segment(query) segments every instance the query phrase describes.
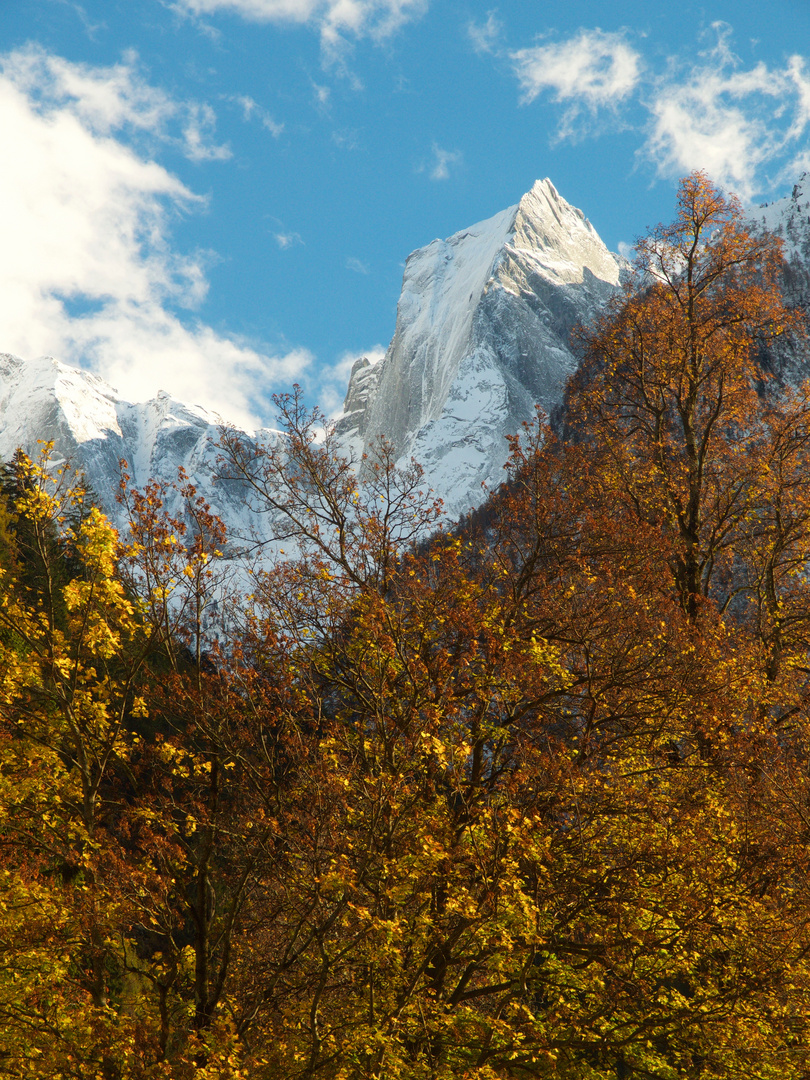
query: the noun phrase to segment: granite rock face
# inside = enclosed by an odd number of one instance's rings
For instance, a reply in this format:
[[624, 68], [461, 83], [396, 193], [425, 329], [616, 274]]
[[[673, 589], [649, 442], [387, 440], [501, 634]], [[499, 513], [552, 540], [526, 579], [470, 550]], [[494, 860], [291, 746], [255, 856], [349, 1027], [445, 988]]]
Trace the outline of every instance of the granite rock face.
[[492, 218], [414, 252], [406, 263], [394, 337], [383, 360], [374, 366], [356, 365], [337, 428], [346, 446], [356, 454], [370, 450], [379, 438], [388, 438], [402, 462], [415, 458], [425, 469], [426, 481], [444, 500], [447, 512], [453, 517], [483, 500], [484, 484], [497, 486], [507, 454], [507, 437], [533, 416], [536, 403], [549, 412], [560, 403], [566, 380], [576, 366], [568, 340], [575, 325], [589, 320], [618, 288], [626, 263], [607, 249], [582, 213], [565, 202], [548, 179], [537, 182], [519, 203]]

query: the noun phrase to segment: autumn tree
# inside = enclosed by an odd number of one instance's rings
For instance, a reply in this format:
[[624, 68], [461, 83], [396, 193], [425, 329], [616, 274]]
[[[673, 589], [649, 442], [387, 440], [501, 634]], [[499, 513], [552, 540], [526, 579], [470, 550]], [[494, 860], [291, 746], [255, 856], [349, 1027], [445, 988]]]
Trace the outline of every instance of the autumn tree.
[[[287, 898], [264, 929], [262, 958], [252, 961], [258, 1025], [253, 1037], [277, 1046], [270, 1075], [357, 1077], [534, 1076], [599, 1077], [686, 1074], [777, 1076], [787, 1060], [799, 1067], [807, 983], [804, 905], [795, 888], [806, 862], [799, 843], [802, 784], [770, 723], [757, 651], [735, 623], [703, 611], [698, 632], [676, 589], [661, 587], [671, 568], [671, 539], [658, 518], [638, 519], [605, 500], [606, 479], [583, 446], [558, 446], [545, 430], [532, 445], [515, 444], [508, 482], [481, 518], [482, 527], [422, 543], [373, 545], [364, 532], [380, 519], [358, 480], [313, 437], [292, 466], [279, 454], [273, 468], [304, 482], [286, 495], [299, 518], [281, 527], [336, 539], [259, 576], [255, 654], [270, 674], [286, 654], [300, 698], [285, 724], [300, 749], [272, 814], [284, 827], [285, 844], [272, 863], [273, 893]], [[306, 510], [308, 485], [320, 485], [316, 533]], [[786, 847], [779, 855], [766, 838], [781, 814]], [[378, 550], [387, 552], [385, 577], [369, 571]], [[278, 493], [268, 507], [284, 513]]]
[[[557, 1003], [567, 1019], [549, 1013], [562, 1075], [667, 1076], [672, 1069], [703, 1076], [778, 1076], [787, 1056], [799, 1067], [796, 1037], [807, 992], [805, 916], [802, 890], [801, 810], [806, 784], [797, 763], [806, 758], [807, 715], [796, 710], [788, 738], [763, 674], [759, 642], [745, 624], [705, 607], [696, 628], [668, 581], [670, 546], [665, 531], [605, 501], [601, 472], [593, 464], [589, 446], [556, 444], [552, 432], [544, 429], [515, 445], [507, 482], [479, 519], [502, 597], [501, 616], [508, 629], [516, 695], [509, 726], [512, 745], [536, 748], [513, 779], [513, 805], [536, 797], [541, 749], [546, 749], [544, 775], [556, 761], [560, 785], [542, 790], [542, 820], [548, 844], [542, 868], [526, 860], [524, 873], [555, 884], [543, 912], [552, 919], [551, 943], [530, 979], [537, 1001]], [[542, 644], [540, 671], [526, 663], [534, 643]]]
[[[216, 847], [217, 814], [205, 814], [204, 796], [220, 763], [200, 737], [178, 748], [172, 718], [190, 695], [197, 704], [196, 729], [205, 730], [206, 710], [200, 695], [200, 628], [221, 529], [185, 487], [197, 532], [185, 544], [183, 523], [163, 520], [151, 489], [137, 501], [131, 543], [124, 545], [103, 513], [86, 504], [80, 480], [52, 462], [48, 446], [37, 463], [18, 455], [16, 493], [8, 500], [0, 581], [0, 929], [5, 961], [0, 977], [0, 1073], [11, 1076], [127, 1078], [237, 1075], [238, 1063], [230, 1060], [229, 1025], [211, 1017], [211, 986], [220, 975], [201, 977], [211, 964], [209, 895], [205, 853]], [[203, 918], [197, 937], [170, 933], [196, 913], [194, 895], [201, 894]], [[173, 712], [160, 712], [168, 701], [167, 671], [174, 691]], [[160, 776], [160, 803], [149, 780]], [[239, 905], [239, 891], [230, 889], [231, 904]], [[189, 839], [199, 823], [200, 845]], [[129, 566], [129, 584], [120, 569]]]
[[13, 549], [2, 579], [0, 667], [0, 739], [2, 743], [0, 849], [3, 859], [6, 956], [13, 959], [0, 991], [5, 1037], [0, 1064], [16, 1076], [68, 1067], [72, 1060], [100, 1070], [117, 1049], [126, 1055], [127, 1034], [108, 1021], [110, 938], [115, 922], [115, 904], [105, 872], [104, 824], [109, 810], [104, 787], [131, 747], [130, 717], [144, 707], [138, 695], [138, 675], [145, 659], [145, 645], [135, 606], [115, 572], [119, 541], [103, 515], [95, 508], [82, 509], [82, 490], [52, 463], [47, 445], [36, 463], [18, 455], [16, 495], [10, 502]]
[[598, 445], [603, 455], [602, 475], [605, 485], [619, 493], [636, 518], [665, 529], [672, 536], [671, 574], [682, 605], [694, 622], [703, 599], [714, 593], [722, 607], [733, 590], [730, 566], [741, 529], [745, 528], [757, 503], [769, 434], [760, 391], [764, 376], [756, 362], [759, 343], [800, 329], [797, 313], [787, 310], [778, 288], [782, 246], [775, 236], [747, 229], [739, 202], [713, 186], [704, 173], [694, 173], [680, 184], [675, 222], [658, 226], [637, 245], [636, 274], [625, 295], [614, 301], [592, 327], [581, 331], [582, 365], [568, 398], [572, 426]]

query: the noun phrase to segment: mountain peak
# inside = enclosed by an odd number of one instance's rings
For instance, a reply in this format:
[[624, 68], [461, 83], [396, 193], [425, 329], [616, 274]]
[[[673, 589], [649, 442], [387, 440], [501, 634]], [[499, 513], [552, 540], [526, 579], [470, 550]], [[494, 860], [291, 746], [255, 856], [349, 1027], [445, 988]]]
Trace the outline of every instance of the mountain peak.
[[549, 178], [537, 181], [521, 199], [517, 207], [514, 228], [513, 246], [532, 255], [535, 260], [546, 254], [545, 268], [561, 281], [581, 282], [586, 269], [597, 277], [618, 286], [621, 263], [608, 250], [583, 212], [569, 204], [557, 191]]
[[522, 196], [516, 208], [517, 216], [529, 219], [536, 218], [540, 221], [548, 212], [555, 213], [554, 208], [558, 206], [565, 210], [573, 209], [560, 195], [549, 177], [535, 181], [531, 188]]
[[498, 484], [508, 448], [505, 436], [532, 418], [536, 402], [549, 412], [560, 401], [565, 381], [576, 365], [567, 343], [574, 324], [588, 320], [618, 286], [623, 262], [609, 252], [583, 214], [564, 200], [549, 179], [542, 179], [511, 208], [412, 253], [406, 262], [394, 339], [372, 375], [359, 368], [351, 383], [338, 429], [348, 448], [368, 450], [381, 437], [390, 441], [403, 463], [413, 456], [425, 468], [427, 482], [444, 498], [449, 514], [463, 513], [483, 498], [481, 483]]
[[[500, 482], [508, 449], [506, 438], [533, 418], [536, 404], [550, 414], [561, 401], [566, 380], [577, 364], [569, 340], [574, 325], [589, 322], [618, 288], [626, 262], [609, 252], [584, 214], [567, 202], [548, 178], [536, 181], [516, 204], [487, 219], [411, 253], [406, 262], [394, 336], [383, 360], [373, 364], [364, 359], [355, 363], [337, 433], [357, 460], [384, 437], [391, 443], [397, 459], [406, 465], [412, 456], [425, 468], [425, 483], [443, 498], [449, 517], [464, 513]], [[35, 456], [38, 439], [54, 440], [57, 452], [85, 470], [90, 483], [111, 515], [122, 521], [114, 502], [122, 456], [135, 485], [152, 478], [172, 482], [181, 465], [232, 529], [245, 535], [265, 527], [251, 517], [239, 485], [215, 483], [219, 416], [161, 392], [145, 403], [129, 403], [101, 378], [48, 357], [30, 361], [0, 353], [0, 458], [9, 459], [19, 445]], [[772, 229], [785, 240], [784, 290], [792, 304], [810, 310], [810, 175], [803, 174], [788, 197], [750, 212], [752, 222]], [[773, 362], [784, 379], [798, 379], [807, 366], [792, 354]], [[277, 432], [244, 432], [244, 439], [277, 437]], [[183, 512], [179, 502], [168, 503], [171, 511]]]

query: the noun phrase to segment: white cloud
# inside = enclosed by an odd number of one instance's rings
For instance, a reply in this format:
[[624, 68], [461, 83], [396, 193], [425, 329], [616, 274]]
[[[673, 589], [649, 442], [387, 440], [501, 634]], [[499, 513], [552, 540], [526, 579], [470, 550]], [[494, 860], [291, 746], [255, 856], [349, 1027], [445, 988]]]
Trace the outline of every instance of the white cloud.
[[468, 23], [467, 32], [476, 52], [480, 54], [486, 54], [495, 52], [503, 30], [503, 25], [496, 15], [495, 10], [490, 10], [484, 23], [479, 24], [472, 21]]
[[426, 165], [419, 166], [418, 172], [427, 172], [430, 178], [435, 181], [441, 181], [449, 179], [451, 166], [460, 164], [463, 159], [461, 152], [446, 150], [434, 142], [432, 146], [432, 161]]
[[85, 129], [99, 137], [125, 130], [131, 135], [143, 134], [177, 145], [193, 161], [230, 158], [230, 149], [212, 142], [217, 117], [209, 106], [195, 102], [176, 101], [159, 88], [149, 85], [138, 70], [138, 57], [133, 51], [125, 53], [122, 62], [110, 67], [92, 67], [86, 64], [72, 63], [37, 46], [29, 46], [2, 57], [2, 76], [29, 98], [32, 107], [42, 115], [53, 108], [75, 116]]
[[566, 41], [540, 44], [509, 53], [526, 104], [547, 92], [562, 109], [557, 137], [579, 137], [587, 132], [583, 119], [607, 110], [620, 115], [625, 126], [635, 126], [641, 140], [637, 154], [668, 179], [700, 168], [747, 200], [775, 190], [810, 166], [810, 152], [806, 148], [810, 119], [810, 75], [805, 57], [793, 54], [780, 66], [768, 66], [762, 62], [746, 67], [731, 49], [731, 27], [718, 21], [711, 28], [715, 43], [705, 49], [667, 58], [655, 72], [623, 34], [583, 29]]
[[244, 120], [248, 122], [255, 117], [265, 129], [269, 131], [276, 139], [284, 132], [284, 124], [278, 122], [261, 106], [251, 97], [247, 95], [242, 95], [231, 99], [241, 106]]
[[312, 82], [312, 86], [316, 105], [320, 111], [327, 112], [330, 105], [331, 91], [330, 87]]
[[280, 249], [285, 250], [296, 245], [303, 244], [303, 240], [299, 233], [295, 232], [276, 232], [274, 237]]
[[575, 37], [563, 42], [538, 45], [511, 53], [514, 69], [521, 85], [523, 102], [533, 102], [543, 91], [550, 90], [556, 101], [566, 105], [561, 131], [562, 135], [571, 135], [575, 121], [585, 108], [592, 114], [603, 108], [614, 108], [628, 97], [638, 84], [641, 73], [641, 56], [627, 42], [623, 34], [604, 32], [597, 28], [592, 30], [581, 30]]
[[358, 258], [354, 257], [348, 257], [346, 261], [346, 268], [354, 272], [364, 275], [368, 275], [370, 272], [370, 268]]
[[420, 17], [427, 6], [427, 0], [177, 0], [176, 9], [198, 16], [214, 14], [218, 12], [230, 12], [255, 22], [288, 23], [310, 25], [319, 31], [325, 58], [333, 60], [339, 57], [348, 39], [370, 38], [377, 41], [384, 40], [406, 23]]
[[[92, 368], [131, 398], [143, 400], [163, 388], [187, 400], [210, 406], [232, 420], [255, 421], [255, 385], [296, 377], [311, 359], [303, 350], [272, 358], [243, 342], [221, 336], [189, 314], [206, 296], [206, 254], [181, 255], [170, 247], [171, 214], [205, 203], [167, 170], [115, 137], [116, 130], [127, 128], [178, 141], [192, 154], [209, 153], [205, 135], [213, 120], [203, 108], [198, 113], [184, 109], [140, 79], [130, 59], [114, 68], [90, 69], [32, 49], [0, 57], [0, 138], [7, 149], [0, 172], [0, 206], [3, 216], [3, 259], [0, 265], [0, 348], [26, 357], [47, 354]], [[196, 132], [182, 139], [170, 129], [179, 119], [182, 130]]]
[[798, 138], [802, 136], [810, 120], [810, 78], [805, 69], [806, 59], [798, 55], [790, 56], [786, 71], [787, 78], [793, 85], [797, 98], [794, 120], [788, 133], [790, 138]]
[[386, 350], [382, 345], [378, 344], [367, 350], [344, 352], [334, 364], [324, 366], [318, 370], [318, 382], [319, 406], [327, 418], [335, 417], [341, 412], [352, 368], [358, 359], [365, 358], [375, 365], [383, 358]]
[[260, 117], [260, 121], [263, 127], [271, 133], [276, 138], [280, 137], [284, 130], [284, 124], [275, 121], [271, 115], [263, 111]]
[[102, 22], [95, 23], [91, 20], [83, 6], [70, 0], [55, 0], [59, 3], [72, 9], [81, 23], [84, 30], [90, 40], [95, 40], [95, 36], [98, 31], [107, 28], [106, 23]]
[[631, 262], [635, 256], [635, 246], [625, 241], [620, 241], [618, 245], [618, 254], [623, 258]]
[[738, 189], [745, 196], [750, 195], [754, 177], [762, 165], [772, 157], [775, 148], [772, 134], [763, 123], [740, 108], [723, 100], [717, 78], [708, 78], [687, 85], [663, 88], [651, 102], [652, 132], [644, 151], [661, 175], [670, 175], [702, 168], [715, 178]]
[[183, 127], [183, 137], [185, 153], [190, 160], [196, 163], [213, 160], [226, 160], [232, 156], [230, 149], [225, 145], [216, 145], [212, 140], [213, 131], [216, 123], [215, 113], [211, 107], [205, 104], [201, 105], [195, 103], [189, 107], [189, 115]]
[[655, 84], [645, 103], [650, 113], [649, 135], [643, 153], [662, 175], [680, 174], [700, 167], [710, 175], [748, 200], [771, 185], [776, 177], [791, 179], [802, 154], [796, 143], [804, 137], [810, 123], [810, 83], [801, 57], [792, 56], [783, 68], [769, 68], [761, 62], [746, 70], [728, 48], [728, 29], [721, 24], [714, 25], [719, 37], [715, 48], [701, 54], [698, 63], [676, 66]]

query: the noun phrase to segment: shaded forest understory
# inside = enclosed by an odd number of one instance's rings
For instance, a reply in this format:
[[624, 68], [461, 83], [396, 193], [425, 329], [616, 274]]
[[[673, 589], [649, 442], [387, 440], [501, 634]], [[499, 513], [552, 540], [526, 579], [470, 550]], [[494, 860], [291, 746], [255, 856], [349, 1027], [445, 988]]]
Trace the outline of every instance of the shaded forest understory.
[[[765, 378], [755, 359], [776, 337], [802, 345], [803, 324], [781, 301], [779, 242], [744, 230], [738, 205], [695, 173], [680, 186], [676, 219], [639, 243], [634, 286], [578, 339], [582, 367], [568, 391], [564, 439], [541, 422], [514, 440], [505, 483], [478, 512], [450, 531], [420, 486], [419, 469], [397, 470], [385, 446], [357, 475], [295, 396], [279, 401], [288, 440], [252, 454], [224, 432], [222, 468], [278, 518], [286, 558], [253, 574], [251, 596], [228, 597], [225, 531], [183, 476], [185, 520], [165, 516], [160, 487], [121, 491], [132, 533], [121, 539], [65, 472], [21, 456], [5, 471], [0, 534], [0, 1076], [84, 1080], [463, 1080], [790, 1079], [810, 1076], [810, 388], [784, 388]], [[215, 606], [237, 628], [225, 643], [203, 633]]]

